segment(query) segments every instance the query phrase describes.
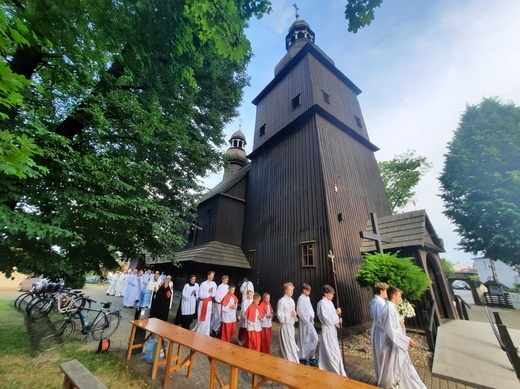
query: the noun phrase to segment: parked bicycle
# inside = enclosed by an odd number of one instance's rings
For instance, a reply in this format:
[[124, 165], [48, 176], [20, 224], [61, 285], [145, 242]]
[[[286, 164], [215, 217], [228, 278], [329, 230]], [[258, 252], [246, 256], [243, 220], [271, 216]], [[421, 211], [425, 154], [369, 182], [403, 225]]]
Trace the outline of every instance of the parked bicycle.
[[[85, 335], [85, 341], [90, 334], [96, 340], [103, 340], [107, 339], [116, 331], [120, 324], [122, 318], [119, 310], [110, 311], [111, 302], [101, 303], [102, 307], [98, 309], [87, 308], [83, 306], [78, 308], [75, 313], [70, 313], [62, 319], [51, 323], [42, 333], [38, 341], [38, 348], [42, 351], [49, 351], [60, 347], [70, 339], [75, 330], [76, 326], [75, 318], [79, 318], [81, 329], [81, 334]], [[96, 301], [89, 298], [85, 297], [87, 304], [96, 303]], [[89, 319], [95, 311], [97, 313], [93, 320]]]

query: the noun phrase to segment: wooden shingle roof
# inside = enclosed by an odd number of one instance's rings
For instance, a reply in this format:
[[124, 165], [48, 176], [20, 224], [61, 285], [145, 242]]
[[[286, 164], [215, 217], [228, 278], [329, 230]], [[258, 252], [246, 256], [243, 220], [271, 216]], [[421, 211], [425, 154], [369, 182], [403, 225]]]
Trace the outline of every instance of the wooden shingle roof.
[[199, 204], [200, 204], [218, 195], [226, 192], [247, 175], [247, 174], [251, 168], [251, 163], [248, 163], [233, 175], [218, 184], [213, 188], [200, 200]]
[[210, 242], [195, 246], [175, 253], [176, 259], [180, 262], [190, 261], [207, 264], [252, 269], [241, 248], [237, 246], [216, 241], [212, 241]]
[[[438, 252], [444, 252], [444, 245], [442, 240], [437, 235], [424, 209], [382, 217], [378, 217], [379, 234], [384, 239], [391, 240], [390, 243], [382, 243], [383, 250], [396, 250], [408, 247], [423, 247], [432, 249]], [[360, 248], [361, 252], [371, 252], [376, 250], [375, 242], [364, 238]], [[368, 232], [372, 232], [371, 220], [368, 220], [364, 231]]]

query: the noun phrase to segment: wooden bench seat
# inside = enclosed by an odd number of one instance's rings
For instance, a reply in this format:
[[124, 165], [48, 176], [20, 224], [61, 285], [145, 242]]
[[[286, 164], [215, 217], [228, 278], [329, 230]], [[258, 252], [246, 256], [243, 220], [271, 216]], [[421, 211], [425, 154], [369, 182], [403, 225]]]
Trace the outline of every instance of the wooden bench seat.
[[70, 361], [60, 364], [60, 368], [65, 375], [63, 386], [64, 389], [106, 389], [108, 388], [104, 385], [77, 360], [75, 359]]
[[[337, 374], [292, 362], [267, 354], [262, 353], [200, 334], [158, 319], [152, 318], [149, 319], [131, 321], [133, 327], [126, 359], [131, 359], [131, 350], [141, 345], [133, 345], [136, 328], [141, 328], [158, 336], [158, 344], [152, 370], [152, 380], [156, 377], [159, 355], [164, 339], [169, 340], [166, 361], [161, 361], [165, 366], [164, 388], [168, 385], [171, 372], [176, 371], [184, 367], [188, 367], [187, 377], [190, 377], [193, 366], [193, 356], [197, 352], [207, 356], [210, 362], [210, 388], [213, 388], [216, 380], [223, 387], [237, 389], [239, 370], [247, 371], [253, 375], [252, 388], [259, 388], [269, 380], [293, 388], [350, 388], [357, 389], [374, 388], [373, 386], [346, 378]], [[217, 362], [225, 363], [230, 366], [229, 384], [225, 385], [219, 376], [216, 367]], [[190, 349], [189, 355], [181, 362], [182, 346]], [[173, 355], [174, 344], [178, 344], [177, 355]]]

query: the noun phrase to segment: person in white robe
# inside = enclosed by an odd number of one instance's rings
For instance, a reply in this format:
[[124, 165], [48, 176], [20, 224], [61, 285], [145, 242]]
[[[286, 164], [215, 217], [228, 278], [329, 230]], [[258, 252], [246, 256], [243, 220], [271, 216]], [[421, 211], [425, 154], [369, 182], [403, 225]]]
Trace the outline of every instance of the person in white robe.
[[191, 275], [188, 282], [184, 285], [178, 310], [175, 321], [175, 325], [180, 325], [184, 328], [189, 330], [195, 314], [196, 310], [196, 306], [199, 293], [199, 285], [196, 281], [196, 275]]
[[315, 313], [310, 300], [311, 286], [308, 284], [304, 283], [302, 294], [300, 295], [296, 304], [299, 322], [299, 335], [300, 363], [307, 365], [311, 364], [315, 366], [319, 366], [319, 363], [315, 356], [316, 356], [316, 350], [318, 343], [318, 335], [314, 325]]
[[379, 366], [381, 370], [378, 386], [387, 389], [399, 388], [414, 389], [426, 389], [425, 385], [421, 380], [409, 357], [408, 348], [416, 345], [415, 341], [409, 337], [403, 334], [399, 315], [396, 307], [402, 300], [402, 292], [395, 287], [389, 286], [387, 290], [388, 300], [381, 314], [381, 320], [386, 337], [385, 342], [385, 346], [382, 353], [382, 359], [383, 363]]
[[342, 352], [338, 341], [337, 328], [342, 323], [341, 312], [341, 307], [335, 308], [332, 302], [335, 292], [333, 288], [329, 285], [323, 285], [323, 298], [318, 302], [317, 309], [317, 315], [322, 325], [322, 333], [319, 351], [319, 368], [325, 370], [336, 373], [340, 375], [347, 376], [343, 363]]
[[159, 288], [162, 284], [159, 279], [160, 275], [159, 272], [156, 272], [153, 277], [153, 278], [150, 279], [146, 285], [146, 286], [145, 290], [149, 290], [152, 291], [152, 297], [149, 302], [148, 307], [149, 308], [152, 306], [153, 302], [153, 298], [155, 297], [155, 293]]
[[116, 273], [112, 275], [111, 279], [110, 280], [110, 284], [108, 289], [106, 293], [107, 295], [114, 296], [116, 292], [116, 288], [119, 277], [121, 273], [120, 271], [116, 271]]
[[216, 308], [213, 316], [211, 322], [211, 330], [216, 337], [220, 331], [221, 321], [221, 315], [222, 309], [221, 304], [222, 300], [229, 290], [228, 282], [229, 278], [226, 274], [222, 278], [222, 283], [218, 286], [217, 291], [215, 298]]
[[126, 269], [119, 277], [117, 282], [115, 295], [116, 297], [120, 297], [124, 296], [124, 293], [126, 285], [126, 280], [129, 273], [129, 269]]
[[138, 270], [134, 269], [131, 274], [129, 274], [126, 280], [126, 285], [125, 292], [123, 300], [123, 305], [128, 308], [133, 308], [136, 300], [138, 299], [139, 287]]
[[240, 287], [240, 291], [242, 294], [242, 300], [240, 301], [245, 301], [247, 297], [247, 293], [249, 290], [254, 293], [254, 286], [252, 282], [250, 281], [245, 277], [244, 276], [243, 281]]
[[199, 293], [198, 320], [196, 326], [191, 330], [208, 336], [210, 335], [210, 328], [212, 309], [212, 299], [216, 296], [217, 290], [217, 285], [213, 280], [215, 272], [211, 271], [208, 274], [208, 279], [200, 284]]
[[278, 300], [276, 314], [280, 324], [280, 353], [281, 357], [293, 362], [299, 363], [299, 349], [296, 343], [295, 336], [295, 330], [294, 325], [298, 320], [294, 301], [292, 298], [294, 287], [293, 283], [286, 283], [284, 286], [284, 296]]
[[373, 321], [371, 329], [371, 338], [372, 350], [374, 361], [374, 367], [376, 380], [376, 384], [380, 379], [380, 374], [381, 370], [379, 366], [383, 364], [382, 353], [384, 348], [386, 335], [385, 334], [381, 320], [382, 311], [386, 304], [388, 284], [382, 282], [378, 282], [373, 286], [374, 297], [371, 302], [370, 310], [370, 314]]
[[171, 278], [171, 276], [166, 276], [165, 281], [166, 283], [167, 281], [171, 291], [172, 291], [170, 300], [169, 309], [171, 310], [174, 297], [174, 284]]

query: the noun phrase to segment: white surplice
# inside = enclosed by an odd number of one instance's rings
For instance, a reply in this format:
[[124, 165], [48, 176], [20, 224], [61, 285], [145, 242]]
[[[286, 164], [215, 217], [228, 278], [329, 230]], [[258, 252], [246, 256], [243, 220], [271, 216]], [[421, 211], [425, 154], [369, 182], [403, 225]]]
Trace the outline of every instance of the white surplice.
[[214, 314], [211, 321], [211, 330], [216, 331], [214, 332], [219, 332], [221, 324], [221, 304], [222, 300], [229, 290], [229, 285], [222, 283], [217, 287], [217, 292], [215, 297], [216, 307]]
[[[199, 285], [197, 282], [190, 286], [190, 283], [186, 283], [184, 287], [182, 292], [181, 305], [181, 315], [191, 315], [195, 314], [196, 306], [196, 302], [198, 298], [199, 289]], [[192, 292], [195, 291], [195, 294]]]
[[295, 304], [292, 298], [285, 295], [278, 301], [277, 306], [276, 314], [280, 324], [280, 353], [282, 358], [298, 363], [299, 363], [299, 349], [296, 343], [295, 336], [295, 330], [294, 325], [297, 320], [297, 317], [291, 317], [291, 311], [295, 311]]
[[403, 334], [400, 324], [400, 319], [395, 304], [388, 300], [383, 310], [381, 316], [381, 320], [386, 337], [385, 344], [382, 354], [381, 375], [378, 386], [386, 389], [390, 389], [398, 382], [400, 388], [413, 389], [426, 389], [425, 385], [421, 380], [410, 359], [408, 352], [410, 338]]
[[297, 306], [297, 310], [299, 321], [299, 337], [300, 359], [315, 359], [316, 348], [318, 343], [318, 335], [314, 326], [314, 320], [315, 314], [309, 297], [302, 293], [298, 299]]
[[[198, 310], [198, 320], [196, 326], [191, 330], [209, 336], [210, 334], [210, 328], [212, 309], [212, 302], [211, 300], [207, 302], [206, 311], [206, 316], [204, 321], [201, 320], [202, 309], [204, 308], [203, 300], [210, 297], [213, 298], [216, 296], [217, 290], [217, 284], [213, 281], [206, 280], [200, 284], [199, 291], [199, 297], [201, 301], [199, 301]], [[213, 288], [211, 292], [210, 291], [211, 288]]]
[[382, 365], [383, 359], [382, 355], [385, 343], [386, 335], [381, 320], [382, 311], [386, 304], [386, 300], [379, 296], [375, 295], [371, 302], [370, 313], [373, 321], [371, 331], [371, 340], [374, 363], [376, 382], [379, 382], [380, 378], [381, 370], [380, 366]]
[[336, 327], [339, 327], [339, 317], [331, 300], [324, 297], [318, 302], [317, 309], [317, 315], [322, 325], [322, 336], [319, 351], [319, 368], [345, 376], [347, 376], [343, 363], [342, 356], [338, 340], [337, 329]]

